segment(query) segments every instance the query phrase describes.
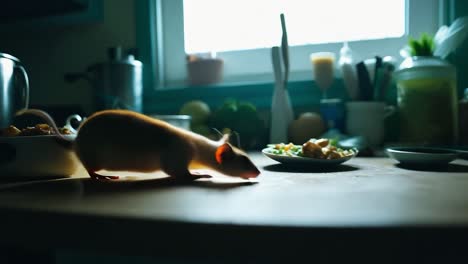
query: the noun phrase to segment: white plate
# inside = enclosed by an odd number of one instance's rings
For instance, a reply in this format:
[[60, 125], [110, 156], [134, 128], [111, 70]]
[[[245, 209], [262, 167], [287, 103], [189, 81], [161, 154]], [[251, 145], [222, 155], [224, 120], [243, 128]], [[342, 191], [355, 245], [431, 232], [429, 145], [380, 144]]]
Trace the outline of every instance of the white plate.
[[313, 166], [331, 166], [340, 164], [345, 162], [357, 155], [357, 150], [353, 150], [356, 152], [352, 155], [337, 159], [321, 159], [305, 157], [296, 157], [269, 153], [268, 151], [269, 147], [262, 150], [263, 154], [272, 159], [281, 163], [289, 165]]
[[409, 164], [420, 165], [424, 164], [429, 165], [435, 165], [446, 164], [454, 160], [458, 157], [458, 153], [452, 150], [440, 148], [418, 147], [394, 147], [386, 149], [387, 154], [392, 158], [404, 164]]
[[[55, 135], [40, 135], [36, 136], [0, 137], [0, 177], [25, 178], [37, 178], [64, 177], [72, 175], [76, 170], [80, 163], [71, 149], [66, 148], [58, 143]], [[74, 139], [76, 135], [66, 135], [67, 138]]]

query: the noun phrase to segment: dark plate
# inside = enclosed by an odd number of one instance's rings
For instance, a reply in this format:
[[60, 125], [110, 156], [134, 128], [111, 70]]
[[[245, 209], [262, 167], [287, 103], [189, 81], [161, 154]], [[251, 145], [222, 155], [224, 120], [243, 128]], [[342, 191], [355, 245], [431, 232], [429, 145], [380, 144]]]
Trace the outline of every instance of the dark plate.
[[458, 152], [458, 157], [462, 159], [467, 159], [468, 161], [468, 150], [460, 149], [455, 149], [456, 152]]
[[446, 164], [454, 160], [459, 156], [459, 152], [453, 150], [441, 148], [419, 147], [392, 147], [386, 149], [387, 154], [392, 158], [402, 163], [407, 164], [431, 164], [429, 165], [438, 164]]

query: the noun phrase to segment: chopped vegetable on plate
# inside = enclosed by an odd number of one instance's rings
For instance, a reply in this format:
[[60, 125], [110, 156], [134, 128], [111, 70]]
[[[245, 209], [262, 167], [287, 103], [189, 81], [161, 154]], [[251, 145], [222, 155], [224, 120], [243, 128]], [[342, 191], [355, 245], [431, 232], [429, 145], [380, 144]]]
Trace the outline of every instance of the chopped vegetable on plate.
[[292, 143], [286, 144], [282, 143], [276, 144], [269, 144], [264, 151], [267, 153], [277, 155], [293, 157], [303, 157], [319, 159], [338, 159], [353, 156], [358, 153], [356, 150], [350, 149], [347, 150], [336, 147], [336, 142], [328, 139], [323, 138], [317, 139], [313, 138], [306, 142], [302, 145], [296, 145]]

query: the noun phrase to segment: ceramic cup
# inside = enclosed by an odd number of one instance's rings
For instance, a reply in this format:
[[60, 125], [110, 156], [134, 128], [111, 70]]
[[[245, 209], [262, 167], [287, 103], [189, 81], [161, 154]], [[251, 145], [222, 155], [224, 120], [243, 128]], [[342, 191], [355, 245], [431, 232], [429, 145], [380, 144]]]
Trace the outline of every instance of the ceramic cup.
[[346, 103], [346, 125], [347, 133], [352, 136], [361, 136], [366, 139], [370, 147], [374, 148], [382, 145], [384, 137], [384, 120], [395, 111], [395, 107], [389, 106], [382, 102], [356, 101]]
[[82, 122], [86, 120], [87, 119], [82, 117], [79, 115], [75, 114], [67, 117], [64, 127], [68, 129], [74, 134], [78, 133], [77, 132], [77, 131], [72, 124], [74, 123], [78, 123], [79, 124]]

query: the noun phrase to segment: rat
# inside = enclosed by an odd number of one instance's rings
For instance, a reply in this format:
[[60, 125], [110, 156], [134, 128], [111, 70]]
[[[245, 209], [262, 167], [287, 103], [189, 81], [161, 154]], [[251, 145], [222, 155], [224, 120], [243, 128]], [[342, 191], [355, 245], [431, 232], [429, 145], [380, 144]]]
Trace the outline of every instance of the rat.
[[120, 176], [105, 176], [95, 173], [100, 170], [119, 171], [152, 172], [160, 170], [179, 181], [192, 181], [199, 178], [211, 178], [211, 175], [192, 174], [188, 169], [197, 168], [209, 168], [229, 176], [239, 177], [244, 179], [255, 178], [261, 173], [245, 152], [229, 143], [229, 135], [225, 134], [220, 140], [216, 141], [190, 131], [179, 128], [168, 123], [130, 110], [104, 110], [95, 113], [81, 123], [77, 131], [77, 135], [75, 139], [66, 138], [60, 133], [52, 117], [47, 113], [38, 109], [28, 109], [19, 111], [16, 115], [31, 114], [43, 118], [53, 129], [58, 139], [62, 144], [72, 148], [92, 179], [118, 179]]

